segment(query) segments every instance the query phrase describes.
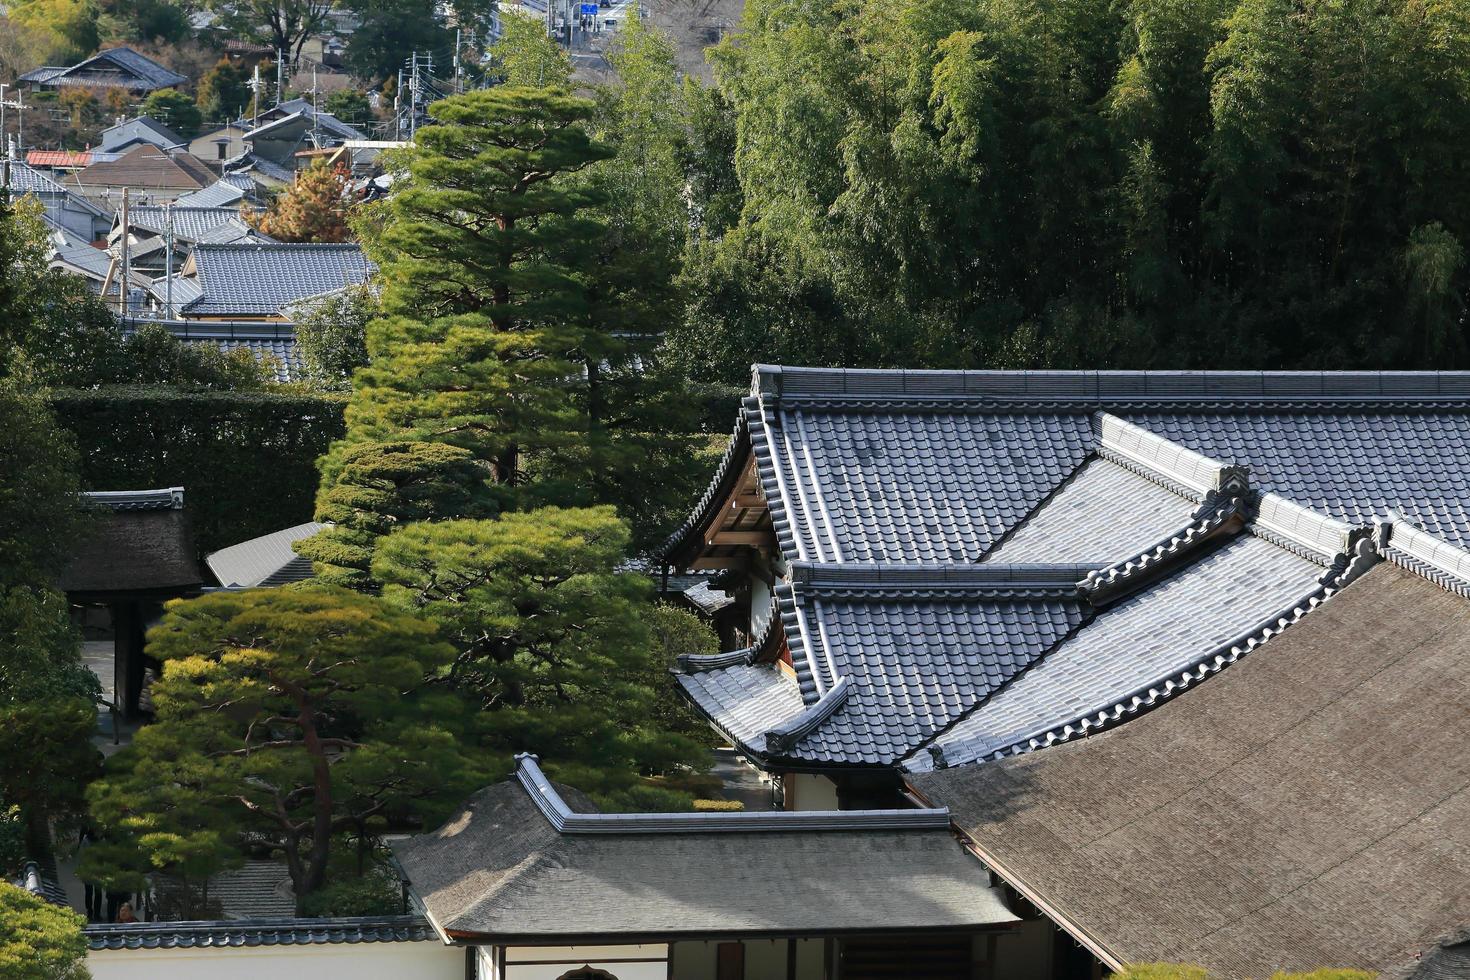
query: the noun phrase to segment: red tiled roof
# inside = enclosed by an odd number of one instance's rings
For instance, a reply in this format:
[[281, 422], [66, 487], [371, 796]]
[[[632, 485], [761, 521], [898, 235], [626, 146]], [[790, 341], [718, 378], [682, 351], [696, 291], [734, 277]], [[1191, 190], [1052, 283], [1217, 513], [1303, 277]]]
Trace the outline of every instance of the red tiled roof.
[[25, 161], [31, 166], [50, 167], [86, 167], [92, 162], [92, 154], [91, 150], [81, 151], [53, 150], [29, 150]]

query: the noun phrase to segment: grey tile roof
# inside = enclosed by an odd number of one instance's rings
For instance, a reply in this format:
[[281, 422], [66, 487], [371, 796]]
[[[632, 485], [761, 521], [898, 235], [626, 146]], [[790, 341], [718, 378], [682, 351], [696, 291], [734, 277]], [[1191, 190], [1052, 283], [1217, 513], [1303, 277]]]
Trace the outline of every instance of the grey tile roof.
[[222, 586], [244, 588], [279, 585], [308, 578], [312, 575], [311, 562], [294, 553], [292, 543], [315, 534], [326, 525], [315, 522], [307, 522], [218, 550], [206, 556], [206, 563]]
[[796, 681], [785, 675], [774, 664], [748, 665], [743, 664], [721, 669], [676, 674], [676, 680], [698, 709], [722, 732], [736, 744], [758, 754], [766, 752], [765, 736], [767, 732], [799, 715], [806, 708]]
[[117, 47], [105, 50], [75, 65], [67, 67], [47, 66], [20, 76], [19, 81], [56, 86], [107, 87], [118, 87], [141, 92], [180, 85], [188, 81], [187, 77], [171, 70], [127, 47]]
[[[440, 830], [390, 843], [413, 891], [439, 928], [475, 938], [602, 939], [631, 936], [782, 935], [848, 930], [957, 928], [1015, 921], [978, 866], [953, 839], [943, 821], [906, 824], [912, 829], [865, 829], [865, 812], [633, 815], [635, 822], [665, 824], [677, 816], [682, 828], [633, 833], [589, 833], [557, 827], [520, 781], [507, 781], [480, 791]], [[755, 826], [802, 826], [810, 829], [700, 830], [700, 825], [729, 825], [731, 820], [704, 820], [700, 817], [732, 817]], [[898, 811], [876, 811], [882, 827]]]
[[[239, 208], [225, 207], [196, 207], [180, 206], [176, 204], [172, 209], [172, 219], [176, 241], [191, 242], [207, 240], [211, 234], [223, 228], [230, 229], [236, 234], [245, 233], [251, 229], [240, 219]], [[138, 206], [129, 208], [129, 222], [135, 233], [139, 231], [163, 234], [166, 230], [169, 209], [161, 206]], [[116, 221], [121, 221], [120, 212]]]
[[1401, 408], [1376, 413], [1362, 410], [1289, 412], [1260, 410], [1253, 412], [1129, 413], [1129, 419], [1170, 439], [1210, 455], [1250, 463], [1253, 484], [1352, 523], [1360, 523], [1393, 509], [1452, 542], [1470, 545], [1470, 397], [1444, 410]]
[[147, 116], [139, 116], [124, 121], [104, 130], [101, 135], [101, 150], [112, 151], [132, 145], [137, 142], [146, 142], [164, 149], [171, 149], [181, 146], [188, 141], [162, 123]]
[[240, 182], [226, 178], [183, 196], [172, 202], [174, 207], [228, 207], [233, 211], [245, 198], [246, 188], [240, 187]]
[[1470, 633], [1470, 602], [1430, 581], [1383, 562], [1273, 642], [1204, 685], [1115, 730], [1033, 754], [911, 777], [926, 800], [950, 806], [957, 825], [1008, 880], [1022, 882], [1081, 933], [1122, 961], [1199, 963], [1213, 977], [1255, 977], [1334, 966], [1358, 968], [1397, 979], [1434, 960], [1446, 935], [1463, 943], [1470, 906], [1470, 774], [1464, 745], [1466, 638]]
[[235, 316], [270, 316], [301, 299], [364, 282], [371, 273], [372, 265], [357, 245], [306, 245], [272, 243], [230, 245], [198, 244], [190, 257], [202, 295], [188, 304], [186, 310], [190, 315]]
[[224, 948], [394, 942], [439, 942], [437, 935], [424, 917], [417, 915], [320, 918], [275, 917], [228, 921], [200, 921], [91, 925], [83, 931], [91, 950], [121, 950], [199, 948]]
[[1058, 490], [1017, 526], [1010, 536], [985, 556], [987, 561], [1020, 562], [1047, 562], [1080, 561], [1106, 563], [1133, 552], [1187, 523], [1195, 503], [1109, 460], [1094, 458], [1076, 471]]
[[[1163, 683], [1221, 646], [1233, 642], [1316, 591], [1324, 568], [1248, 533], [1166, 579], [1108, 609], [934, 742], [949, 766], [986, 759], [1036, 735], [1110, 707], [1119, 698], [1145, 686]], [[930, 769], [930, 753], [918, 753], [907, 763], [910, 769]]]

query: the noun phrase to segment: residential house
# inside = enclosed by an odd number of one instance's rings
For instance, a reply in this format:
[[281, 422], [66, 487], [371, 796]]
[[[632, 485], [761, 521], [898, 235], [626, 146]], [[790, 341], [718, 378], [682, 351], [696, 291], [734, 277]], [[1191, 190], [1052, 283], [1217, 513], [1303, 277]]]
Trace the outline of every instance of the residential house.
[[121, 153], [139, 145], [150, 145], [165, 151], [172, 151], [184, 145], [186, 141], [162, 123], [147, 116], [139, 116], [129, 119], [120, 119], [116, 124], [102, 131], [100, 149], [105, 152]]
[[45, 218], [50, 224], [83, 243], [93, 242], [105, 237], [111, 222], [111, 213], [98, 206], [81, 194], [74, 193], [39, 170], [20, 160], [12, 159], [7, 162], [5, 172], [8, 178], [7, 190], [12, 198], [31, 197], [42, 206]]
[[[290, 322], [291, 308], [299, 302], [366, 282], [374, 267], [356, 244], [325, 245], [268, 243], [225, 245], [201, 242], [195, 246], [179, 273], [173, 277], [174, 300], [181, 320]], [[160, 279], [153, 286], [155, 300], [161, 299], [168, 284]]]
[[[1296, 621], [1351, 580], [1370, 517], [1392, 507], [1457, 540], [1470, 537], [1470, 523], [1461, 520], [1470, 493], [1457, 475], [1470, 452], [1469, 388], [1463, 376], [842, 371], [761, 366], [711, 488], [666, 550], [672, 566], [723, 569], [742, 625], [739, 649], [713, 657], [683, 657], [676, 680], [695, 706], [756, 765], [780, 779], [788, 808], [891, 805], [899, 798], [899, 768], [950, 765], [1093, 731], [1126, 718], [1135, 699], [1188, 687]], [[1333, 515], [1309, 515], [1302, 502]]]
[[65, 175], [84, 168], [99, 158], [98, 152], [90, 150], [39, 150], [33, 149], [26, 152], [25, 162], [30, 166], [51, 175]]
[[226, 162], [243, 154], [247, 148], [243, 138], [250, 128], [248, 124], [238, 122], [229, 124], [213, 131], [199, 135], [189, 142], [188, 151], [196, 158], [217, 170], [222, 169]]
[[221, 178], [209, 186], [182, 196], [174, 202], [176, 207], [227, 207], [238, 208], [244, 206], [254, 207], [261, 205], [256, 184], [247, 176], [231, 174]]
[[44, 66], [20, 76], [17, 84], [36, 90], [56, 90], [72, 87], [99, 89], [119, 88], [136, 95], [144, 95], [156, 90], [178, 86], [188, 81], [186, 77], [171, 70], [127, 47], [116, 47], [101, 52], [70, 67]]
[[[238, 207], [192, 207], [147, 205], [129, 208], [127, 235], [130, 267], [154, 277], [169, 275], [179, 269], [196, 244], [203, 243], [233, 244], [240, 243], [268, 243], [274, 240], [255, 230], [242, 216]], [[124, 234], [120, 209], [107, 239], [114, 253], [120, 250]], [[170, 228], [173, 240], [173, 268], [166, 268]]]
[[65, 183], [69, 189], [88, 198], [95, 204], [104, 204], [110, 212], [121, 205], [123, 189], [130, 189], [132, 203], [139, 205], [170, 203], [182, 195], [196, 191], [215, 182], [217, 175], [187, 152], [167, 152], [151, 144], [142, 143], [124, 152], [117, 158], [93, 163], [68, 177]]
[[360, 130], [339, 120], [328, 112], [315, 110], [305, 99], [293, 99], [280, 103], [256, 117], [253, 128], [242, 137], [249, 147], [248, 163], [284, 171], [292, 175], [298, 169], [297, 154], [302, 151], [338, 146], [349, 140], [363, 141], [367, 138]]

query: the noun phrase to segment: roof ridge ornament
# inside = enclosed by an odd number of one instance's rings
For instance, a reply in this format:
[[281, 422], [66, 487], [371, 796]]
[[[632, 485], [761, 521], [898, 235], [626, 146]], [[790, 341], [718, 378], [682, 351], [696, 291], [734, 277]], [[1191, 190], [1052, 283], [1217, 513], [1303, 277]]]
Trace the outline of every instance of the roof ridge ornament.
[[515, 756], [517, 780], [546, 819], [558, 833], [570, 835], [619, 834], [674, 834], [681, 833], [881, 830], [924, 830], [949, 829], [949, 808], [830, 811], [743, 811], [712, 813], [577, 813], [571, 810], [555, 787], [540, 769], [538, 757], [530, 752]]
[[816, 597], [855, 596], [878, 598], [920, 597], [951, 593], [1003, 598], [1068, 598], [1076, 596], [1078, 578], [1096, 572], [1097, 565], [1086, 563], [929, 562], [925, 563], [821, 562], [800, 561], [790, 563], [790, 582], [800, 587], [802, 593]]
[[851, 692], [850, 678], [840, 677], [831, 688], [799, 714], [766, 733], [766, 755], [783, 755], [818, 727], [845, 703]]
[[1244, 494], [1210, 489], [1199, 507], [1192, 513], [1190, 523], [1168, 534], [1150, 546], [1114, 564], [1092, 572], [1077, 584], [1077, 589], [1095, 608], [1108, 605], [1155, 581], [1180, 565], [1206, 545], [1222, 537], [1238, 533], [1245, 528], [1250, 508], [1248, 499]]
[[1331, 565], [1339, 556], [1352, 552], [1359, 538], [1371, 532], [1371, 524], [1353, 525], [1318, 512], [1274, 493], [1267, 493], [1260, 496], [1250, 527], [1253, 533], [1293, 553], [1322, 565]]
[[1243, 496], [1250, 491], [1250, 466], [1224, 463], [1197, 452], [1135, 424], [1105, 412], [1096, 412], [1093, 417], [1093, 428], [1099, 443], [1098, 452], [1100, 456], [1172, 491], [1201, 503], [1212, 491], [1229, 496]]
[[681, 654], [675, 657], [679, 672], [692, 674], [736, 666], [749, 666], [753, 664], [758, 647], [750, 646], [734, 650], [712, 654]]
[[1454, 546], [1423, 530], [1397, 512], [1389, 511], [1377, 525], [1377, 537], [1385, 558], [1436, 583], [1447, 590], [1470, 599], [1470, 551]]

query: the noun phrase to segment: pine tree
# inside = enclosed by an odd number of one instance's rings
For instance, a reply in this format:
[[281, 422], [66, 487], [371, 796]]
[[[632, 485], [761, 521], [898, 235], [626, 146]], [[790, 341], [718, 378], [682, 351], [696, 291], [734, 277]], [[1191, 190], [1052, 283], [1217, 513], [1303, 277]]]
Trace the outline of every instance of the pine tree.
[[125, 877], [140, 867], [171, 870], [182, 865], [198, 877], [219, 866], [247, 840], [268, 844], [285, 858], [299, 907], [327, 883], [333, 847], [343, 833], [359, 833], [389, 813], [416, 814], [431, 821], [483, 778], [440, 723], [456, 714], [453, 702], [423, 685], [454, 656], [452, 648], [436, 640], [434, 626], [371, 597], [319, 584], [216, 594], [170, 603], [162, 623], [149, 634], [149, 653], [164, 663], [163, 679], [153, 687], [157, 719], [109, 762], [108, 774], [90, 789], [93, 815], [105, 832], [131, 846], [89, 851], [87, 873], [99, 879]]
[[249, 218], [258, 230], [281, 241], [299, 243], [341, 243], [349, 240], [351, 236], [348, 220], [350, 205], [350, 178], [345, 168], [329, 166], [325, 160], [317, 160], [310, 167], [298, 172], [294, 181], [264, 212]]

